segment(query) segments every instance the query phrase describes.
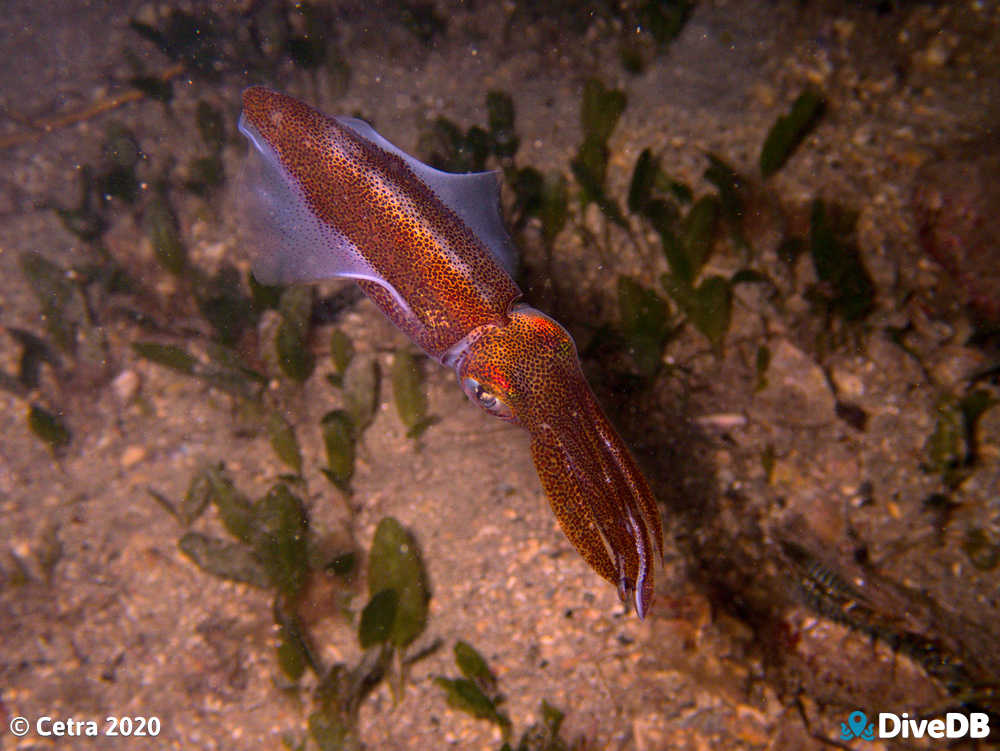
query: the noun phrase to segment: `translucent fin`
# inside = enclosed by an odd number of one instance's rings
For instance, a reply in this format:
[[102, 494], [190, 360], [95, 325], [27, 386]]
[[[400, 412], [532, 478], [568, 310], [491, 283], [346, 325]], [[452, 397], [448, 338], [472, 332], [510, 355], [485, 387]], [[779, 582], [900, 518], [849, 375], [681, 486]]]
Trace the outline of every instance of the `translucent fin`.
[[457, 174], [441, 171], [427, 165], [401, 150], [376, 132], [368, 123], [356, 118], [337, 117], [335, 121], [377, 146], [402, 158], [414, 173], [453, 211], [464, 221], [469, 228], [485, 245], [496, 261], [513, 277], [516, 271], [517, 262], [516, 253], [508, 235], [500, 213], [499, 190], [499, 180], [496, 172], [488, 172]]
[[245, 220], [244, 235], [255, 251], [254, 276], [263, 284], [286, 284], [321, 280], [338, 277], [369, 280], [387, 288], [405, 311], [409, 308], [393, 287], [386, 282], [365, 259], [354, 244], [328, 224], [319, 220], [309, 207], [301, 190], [280, 162], [272, 148], [245, 116], [241, 115], [238, 128], [250, 141], [252, 145], [237, 187], [238, 208]]

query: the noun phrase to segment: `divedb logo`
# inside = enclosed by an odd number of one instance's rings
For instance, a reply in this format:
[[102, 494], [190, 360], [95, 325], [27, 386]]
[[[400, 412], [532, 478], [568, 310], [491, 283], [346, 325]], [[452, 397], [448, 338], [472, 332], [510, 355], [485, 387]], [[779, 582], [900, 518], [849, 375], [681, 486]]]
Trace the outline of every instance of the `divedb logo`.
[[878, 714], [876, 731], [876, 723], [870, 722], [864, 712], [857, 710], [849, 715], [846, 723], [841, 722], [840, 740], [848, 741], [854, 739], [866, 740], [899, 738], [908, 739], [930, 738], [935, 739], [981, 739], [990, 736], [989, 717], [986, 713], [976, 712], [967, 713], [949, 712], [941, 719], [912, 719], [906, 712], [899, 714], [883, 712]]

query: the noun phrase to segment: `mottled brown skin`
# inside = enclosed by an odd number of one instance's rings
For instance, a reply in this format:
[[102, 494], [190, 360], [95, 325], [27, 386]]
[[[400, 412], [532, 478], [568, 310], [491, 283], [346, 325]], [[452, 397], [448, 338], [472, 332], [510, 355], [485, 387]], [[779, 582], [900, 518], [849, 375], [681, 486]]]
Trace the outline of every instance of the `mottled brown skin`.
[[372, 280], [358, 280], [359, 285], [393, 322], [429, 354], [454, 368], [468, 397], [489, 412], [529, 430], [533, 458], [549, 502], [566, 535], [590, 566], [616, 586], [623, 601], [643, 617], [652, 603], [654, 586], [653, 568], [663, 553], [661, 522], [654, 497], [624, 445], [598, 405], [583, 376], [572, 339], [562, 327], [539, 312], [516, 303], [522, 293], [478, 237], [401, 159], [295, 99], [256, 86], [244, 92], [244, 116], [252, 123], [302, 190], [311, 214], [330, 225], [353, 243], [407, 307], [401, 305], [387, 287]]
[[313, 215], [333, 226], [359, 248], [381, 277], [389, 281], [413, 312], [412, 316], [403, 311], [378, 283], [359, 281], [362, 290], [384, 309], [394, 323], [427, 352], [437, 358], [477, 326], [498, 322], [522, 292], [459, 217], [441, 202], [398, 156], [387, 152], [300, 101], [268, 89], [253, 87], [243, 93], [244, 114], [278, 155], [284, 167], [297, 179]]
[[490, 412], [529, 430], [533, 459], [552, 508], [564, 532], [587, 562], [603, 577], [617, 586], [624, 603], [634, 602], [638, 614], [644, 617], [653, 599], [653, 566], [663, 555], [661, 522], [655, 499], [629, 453], [597, 403], [583, 375], [572, 338], [561, 326], [532, 308], [515, 307], [505, 325], [484, 327], [471, 341], [463, 359], [456, 366], [460, 381], [471, 398]]

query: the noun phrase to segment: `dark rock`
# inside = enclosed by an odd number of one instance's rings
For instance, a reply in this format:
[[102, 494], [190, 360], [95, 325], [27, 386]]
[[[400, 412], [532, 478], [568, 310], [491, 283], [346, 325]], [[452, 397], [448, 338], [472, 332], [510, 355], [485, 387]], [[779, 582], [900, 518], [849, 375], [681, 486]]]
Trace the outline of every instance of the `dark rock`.
[[963, 299], [988, 325], [1000, 325], [1000, 139], [991, 137], [959, 147], [954, 156], [933, 161], [923, 166], [917, 174], [913, 197], [913, 205], [921, 244], [926, 252], [939, 262], [955, 280], [962, 291]]

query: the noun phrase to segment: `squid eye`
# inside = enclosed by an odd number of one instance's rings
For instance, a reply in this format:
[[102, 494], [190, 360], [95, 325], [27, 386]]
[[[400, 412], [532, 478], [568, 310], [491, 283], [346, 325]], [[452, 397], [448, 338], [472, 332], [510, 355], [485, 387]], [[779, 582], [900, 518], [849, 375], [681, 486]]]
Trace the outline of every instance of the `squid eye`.
[[485, 385], [473, 378], [467, 377], [462, 380], [462, 388], [472, 401], [488, 412], [503, 419], [512, 420], [513, 416], [512, 410], [502, 397], [492, 391]]
[[475, 395], [479, 404], [488, 409], [491, 409], [496, 406], [498, 400], [496, 396], [486, 391], [484, 387], [480, 385], [476, 388]]

